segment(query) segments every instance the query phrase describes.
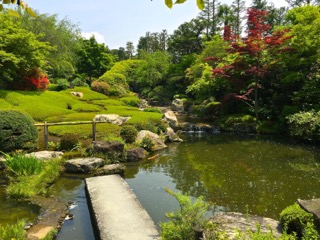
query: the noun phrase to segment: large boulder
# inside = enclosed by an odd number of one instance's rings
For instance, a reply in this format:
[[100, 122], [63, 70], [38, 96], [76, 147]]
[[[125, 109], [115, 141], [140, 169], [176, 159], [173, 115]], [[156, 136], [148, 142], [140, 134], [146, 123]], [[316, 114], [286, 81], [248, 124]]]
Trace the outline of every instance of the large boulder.
[[147, 138], [151, 140], [154, 145], [153, 148], [153, 150], [158, 150], [163, 149], [167, 147], [163, 141], [160, 137], [160, 136], [150, 131], [146, 130], [141, 130], [138, 134], [136, 140], [136, 141], [138, 144], [142, 142], [144, 138]]
[[26, 155], [26, 156], [30, 156], [34, 157], [38, 159], [44, 160], [48, 160], [56, 158], [61, 158], [64, 153], [60, 151], [37, 151], [39, 152], [34, 152], [27, 154]]
[[120, 174], [120, 175], [124, 174], [125, 170], [125, 165], [123, 164], [109, 164], [111, 165], [106, 165], [101, 168], [97, 169], [95, 173], [94, 172], [94, 176], [101, 176], [105, 175]]
[[106, 122], [111, 124], [120, 125], [121, 125], [129, 120], [132, 117], [122, 117], [117, 114], [99, 114], [101, 115], [97, 115], [94, 117], [94, 121], [99, 122]]
[[166, 130], [165, 135], [164, 133], [165, 138], [165, 142], [183, 142], [183, 141], [174, 131], [171, 127], [168, 127]]
[[174, 112], [169, 110], [170, 111], [167, 111], [164, 113], [163, 120], [169, 124], [171, 126], [169, 127], [176, 128], [178, 125], [178, 120]]
[[131, 162], [137, 162], [144, 159], [146, 156], [145, 151], [144, 149], [139, 147], [140, 148], [136, 148], [130, 149], [127, 151], [126, 161]]
[[106, 142], [102, 141], [95, 141], [97, 142], [93, 142], [92, 149], [94, 153], [99, 153], [110, 159], [114, 161], [122, 161], [124, 156], [124, 143], [119, 142], [115, 141], [110, 141]]
[[93, 148], [96, 153], [108, 154], [123, 153], [124, 149], [124, 143], [119, 142], [115, 141], [110, 141], [106, 142], [102, 141], [97, 141], [93, 143]]
[[316, 198], [314, 199], [306, 200], [298, 199], [297, 202], [300, 206], [303, 209], [308, 212], [313, 214], [316, 221], [316, 223], [320, 228], [320, 198]]
[[171, 110], [181, 113], [185, 111], [184, 109], [184, 105], [183, 100], [179, 99], [174, 99], [172, 102], [171, 108], [173, 109]]
[[[246, 214], [231, 212], [229, 213], [220, 213], [212, 217], [211, 221], [219, 227], [226, 235], [230, 239], [235, 239], [239, 231], [246, 235], [248, 230], [252, 232], [257, 232], [257, 224], [259, 224], [261, 233], [270, 233], [271, 230], [274, 237], [279, 238], [282, 234], [280, 223], [274, 219], [256, 216]], [[205, 236], [211, 234], [205, 232]]]
[[104, 165], [104, 160], [101, 158], [79, 158], [75, 159], [67, 160], [65, 164], [65, 168], [66, 172], [75, 173], [90, 173], [94, 170]]

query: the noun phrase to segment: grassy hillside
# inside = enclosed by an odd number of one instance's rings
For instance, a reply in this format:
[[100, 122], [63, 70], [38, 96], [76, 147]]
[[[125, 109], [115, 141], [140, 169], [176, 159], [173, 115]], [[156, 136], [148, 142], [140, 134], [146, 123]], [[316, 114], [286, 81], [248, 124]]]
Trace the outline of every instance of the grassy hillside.
[[[76, 88], [58, 92], [50, 91], [39, 92], [11, 91], [0, 90], [0, 109], [17, 109], [22, 110], [30, 114], [36, 122], [44, 122], [79, 121], [92, 120], [96, 114], [118, 114], [121, 116], [128, 116], [132, 117], [128, 123], [134, 124], [147, 122], [151, 120], [160, 120], [163, 114], [150, 112], [142, 112], [136, 107], [139, 101], [138, 98], [132, 95], [121, 98], [109, 98], [102, 94], [92, 91], [88, 88], [84, 87], [76, 87]], [[76, 133], [82, 138], [86, 138], [91, 137], [91, 125], [81, 125], [79, 126], [61, 126], [49, 127], [50, 134], [60, 136], [66, 133]], [[118, 135], [121, 127], [109, 124], [98, 124], [97, 130], [100, 137], [106, 136], [107, 134]], [[75, 97], [70, 93], [74, 91], [84, 93], [82, 98]]]

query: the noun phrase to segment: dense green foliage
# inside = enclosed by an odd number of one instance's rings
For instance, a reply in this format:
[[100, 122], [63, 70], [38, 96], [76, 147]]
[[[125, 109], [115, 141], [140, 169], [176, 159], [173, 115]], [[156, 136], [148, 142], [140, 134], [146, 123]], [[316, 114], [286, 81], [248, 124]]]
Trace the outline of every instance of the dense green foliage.
[[290, 135], [304, 140], [317, 142], [320, 141], [320, 112], [312, 111], [308, 111], [310, 112], [301, 112], [288, 116], [288, 123], [289, 131]]
[[36, 158], [32, 156], [28, 156], [21, 154], [14, 154], [10, 156], [9, 154], [5, 154], [5, 160], [6, 158], [5, 164], [7, 169], [10, 173], [14, 174], [15, 177], [22, 176], [34, 175], [38, 174], [43, 170], [44, 166], [44, 162], [40, 161]]
[[62, 136], [60, 140], [60, 150], [65, 150], [69, 151], [76, 147], [76, 146], [79, 142], [79, 136], [73, 133], [68, 133], [63, 135]]
[[26, 231], [24, 230], [25, 222], [24, 220], [19, 220], [16, 224], [4, 226], [0, 226], [0, 239], [6, 240], [8, 239], [23, 240], [27, 240]]
[[133, 143], [135, 140], [138, 133], [137, 129], [134, 126], [130, 125], [125, 125], [127, 126], [123, 126], [120, 132], [120, 135], [123, 140], [127, 143]]
[[6, 189], [6, 194], [7, 192], [8, 197], [15, 199], [24, 199], [29, 198], [36, 195], [46, 195], [48, 185], [52, 183], [60, 174], [62, 161], [53, 159], [51, 161], [45, 162], [45, 166], [42, 169], [40, 173], [36, 174], [21, 175], [10, 180], [10, 183]]
[[192, 202], [191, 197], [174, 192], [169, 189], [165, 190], [179, 202], [180, 209], [173, 213], [167, 213], [166, 216], [171, 221], [161, 223], [161, 235], [162, 239], [169, 240], [195, 240], [196, 236], [195, 231], [200, 231], [204, 229], [207, 220], [204, 219], [204, 215], [205, 215], [209, 208], [209, 204], [203, 201], [201, 197]]
[[[316, 134], [308, 135], [307, 130], [294, 133], [298, 115], [290, 116], [301, 111], [306, 112], [318, 111], [320, 107], [320, 77], [319, 73], [320, 59], [319, 23], [320, 15], [319, 4], [302, 6], [303, 1], [290, 1], [290, 6], [300, 6], [291, 9], [277, 8], [265, 1], [253, 1], [247, 12], [245, 24], [241, 17], [246, 10], [243, 1], [237, 0], [229, 5], [206, 0], [200, 2], [203, 10], [197, 17], [180, 25], [171, 35], [165, 30], [158, 32], [148, 32], [141, 37], [136, 48], [129, 40], [126, 46], [110, 50], [106, 45], [97, 43], [94, 36], [87, 40], [80, 37], [80, 29], [66, 19], [59, 21], [56, 15], [39, 14], [38, 22], [22, 11], [20, 19], [13, 19], [7, 14], [0, 14], [5, 27], [1, 29], [0, 54], [4, 60], [0, 65], [0, 88], [12, 88], [27, 89], [24, 84], [26, 77], [32, 80], [31, 72], [37, 72], [41, 76], [47, 76], [53, 85], [48, 89], [57, 90], [66, 89], [71, 86], [89, 86], [94, 90], [109, 96], [125, 97], [131, 90], [155, 104], [163, 105], [170, 103], [175, 95], [184, 95], [187, 111], [210, 120], [223, 123], [226, 116], [237, 114], [254, 116], [258, 129], [268, 133], [288, 132], [303, 139], [317, 140]], [[74, 106], [74, 101], [65, 99], [49, 108], [42, 103], [27, 103], [11, 99], [2, 103], [8, 107], [20, 107], [31, 114], [37, 120], [48, 119], [58, 121], [58, 119], [88, 119], [92, 117], [88, 112], [115, 111], [114, 106], [108, 107], [101, 102], [89, 107], [87, 100], [82, 104]], [[122, 99], [127, 105], [137, 106], [135, 102], [128, 99]], [[116, 108], [123, 116], [127, 116], [125, 108]], [[139, 118], [133, 117], [129, 123], [137, 124]], [[38, 108], [47, 108], [46, 117]], [[172, 7], [173, 1], [166, 1], [167, 6]], [[180, 4], [186, 1], [175, 1]]]
[[54, 80], [56, 78], [60, 78], [69, 79], [75, 74], [76, 68], [77, 51], [81, 46], [80, 30], [77, 25], [73, 24], [66, 18], [59, 21], [57, 15], [41, 14], [38, 13], [36, 19], [26, 12], [20, 12], [21, 17], [14, 20], [17, 22], [21, 22], [22, 27], [36, 35], [39, 41], [49, 43], [52, 47], [49, 55], [45, 58], [49, 64], [42, 66], [48, 73], [50, 79]]
[[[294, 204], [289, 206], [283, 210], [280, 214], [280, 221], [283, 229], [288, 233], [295, 233], [299, 238], [306, 239], [307, 236], [303, 236], [306, 234], [310, 234], [310, 231], [316, 234], [314, 239], [318, 239], [319, 235], [316, 231], [312, 231], [312, 228], [314, 228], [314, 221], [313, 216], [312, 214], [305, 211], [296, 203]], [[314, 238], [310, 238], [308, 239], [313, 239]]]
[[79, 73], [84, 73], [88, 77], [91, 82], [92, 77], [96, 78], [100, 77], [106, 70], [110, 69], [113, 63], [113, 59], [111, 54], [106, 53], [110, 50], [103, 44], [99, 44], [93, 36], [88, 40], [85, 39], [81, 40], [81, 45], [80, 49], [77, 54], [78, 56], [77, 68]]
[[45, 64], [45, 61], [51, 48], [48, 43], [42, 42], [37, 39], [37, 36], [23, 28], [19, 22], [14, 22], [12, 16], [5, 14], [0, 14], [0, 21], [3, 26], [0, 30], [0, 57], [1, 61], [0, 66], [0, 88], [19, 89], [24, 89], [25, 85], [24, 77], [26, 77], [32, 70], [40, 68]]
[[6, 152], [12, 151], [18, 149], [34, 149], [37, 145], [38, 135], [36, 127], [34, 126], [33, 119], [27, 114], [20, 111], [14, 110], [0, 110], [0, 150]]

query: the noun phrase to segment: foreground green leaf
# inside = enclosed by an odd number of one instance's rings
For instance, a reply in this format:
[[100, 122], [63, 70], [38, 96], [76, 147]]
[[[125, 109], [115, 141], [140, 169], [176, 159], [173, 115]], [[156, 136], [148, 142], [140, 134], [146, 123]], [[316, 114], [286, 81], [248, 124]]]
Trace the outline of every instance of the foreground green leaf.
[[165, 0], [165, 3], [167, 6], [168, 7], [171, 9], [173, 5], [173, 4], [172, 0]]
[[197, 0], [197, 5], [200, 10], [203, 10], [205, 5], [204, 0]]

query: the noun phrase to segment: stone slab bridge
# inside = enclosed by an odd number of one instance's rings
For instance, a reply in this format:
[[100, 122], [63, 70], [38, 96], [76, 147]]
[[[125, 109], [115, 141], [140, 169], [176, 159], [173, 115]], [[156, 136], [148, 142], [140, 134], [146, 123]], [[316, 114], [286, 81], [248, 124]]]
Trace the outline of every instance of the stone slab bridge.
[[126, 182], [118, 175], [108, 175], [110, 176], [93, 177], [85, 179], [88, 198], [88, 202], [93, 219], [93, 223], [97, 233], [97, 237], [102, 240], [159, 240], [160, 238], [159, 233], [154, 223]]

